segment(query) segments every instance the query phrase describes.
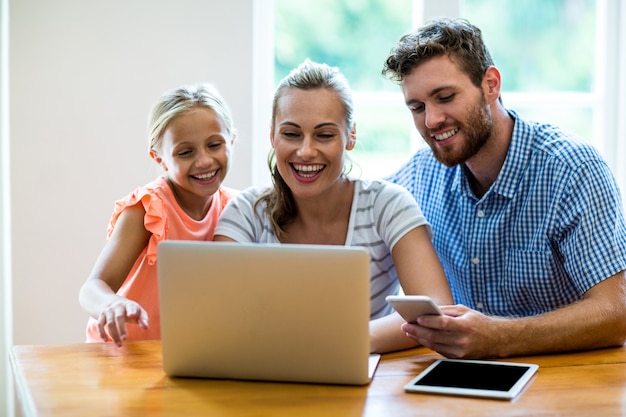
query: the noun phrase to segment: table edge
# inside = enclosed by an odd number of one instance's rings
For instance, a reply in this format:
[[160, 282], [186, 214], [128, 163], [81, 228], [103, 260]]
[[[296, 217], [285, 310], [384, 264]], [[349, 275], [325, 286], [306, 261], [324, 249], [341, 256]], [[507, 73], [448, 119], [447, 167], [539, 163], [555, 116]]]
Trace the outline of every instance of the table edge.
[[9, 355], [9, 359], [13, 375], [13, 379], [18, 400], [17, 406], [21, 408], [24, 417], [37, 417], [37, 408], [33, 398], [20, 367], [13, 346], [10, 350]]

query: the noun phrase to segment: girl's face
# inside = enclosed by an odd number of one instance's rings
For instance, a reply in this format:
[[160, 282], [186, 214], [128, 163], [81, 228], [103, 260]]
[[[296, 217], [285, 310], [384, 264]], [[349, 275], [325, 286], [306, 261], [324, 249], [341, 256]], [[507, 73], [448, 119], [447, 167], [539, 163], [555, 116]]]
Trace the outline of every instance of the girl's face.
[[225, 124], [212, 110], [202, 107], [197, 107], [178, 116], [169, 123], [162, 136], [160, 152], [150, 151], [151, 156], [165, 171], [170, 184], [182, 208], [188, 213], [205, 214], [209, 207], [213, 195], [221, 185], [228, 171], [230, 158], [235, 137], [228, 134]]
[[303, 199], [318, 197], [333, 186], [342, 175], [345, 157], [345, 150], [351, 150], [355, 143], [355, 131], [349, 132], [346, 124], [344, 107], [338, 94], [332, 90], [321, 88], [310, 90], [303, 90], [289, 87], [278, 100], [271, 131], [271, 142], [275, 152], [277, 169], [291, 190], [295, 198]]

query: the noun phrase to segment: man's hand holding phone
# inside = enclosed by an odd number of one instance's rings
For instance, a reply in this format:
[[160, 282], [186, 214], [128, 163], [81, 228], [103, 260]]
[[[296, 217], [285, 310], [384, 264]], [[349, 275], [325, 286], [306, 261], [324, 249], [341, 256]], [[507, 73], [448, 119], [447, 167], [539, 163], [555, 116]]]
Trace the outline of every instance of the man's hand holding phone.
[[427, 296], [417, 295], [403, 295], [395, 296], [391, 295], [386, 297], [386, 301], [409, 323], [416, 323], [419, 316], [426, 315], [442, 315], [443, 313], [431, 298]]

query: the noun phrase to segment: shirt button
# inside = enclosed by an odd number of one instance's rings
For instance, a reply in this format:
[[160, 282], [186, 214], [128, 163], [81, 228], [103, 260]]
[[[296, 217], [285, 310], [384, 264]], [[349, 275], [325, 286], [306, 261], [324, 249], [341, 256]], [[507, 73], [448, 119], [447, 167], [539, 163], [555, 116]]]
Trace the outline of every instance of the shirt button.
[[473, 258], [471, 261], [474, 265], [478, 265], [480, 262], [479, 258], [477, 257]]
[[477, 217], [481, 218], [485, 216], [485, 214], [483, 210], [479, 210], [477, 213]]
[[481, 302], [477, 302], [476, 304], [476, 308], [478, 309], [482, 309], [484, 308], [484, 304]]

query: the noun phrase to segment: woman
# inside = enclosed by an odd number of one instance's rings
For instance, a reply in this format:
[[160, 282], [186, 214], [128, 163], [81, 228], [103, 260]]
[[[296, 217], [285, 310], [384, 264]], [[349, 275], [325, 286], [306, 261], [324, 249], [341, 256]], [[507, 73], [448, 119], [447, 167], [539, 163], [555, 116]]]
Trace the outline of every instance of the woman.
[[273, 150], [270, 156], [270, 167], [273, 177], [274, 187], [250, 188], [231, 200], [220, 217], [215, 233], [215, 240], [245, 242], [363, 246], [369, 250], [371, 258], [371, 282], [370, 337], [371, 351], [380, 353], [414, 347], [416, 342], [408, 338], [400, 328], [404, 321], [385, 301], [385, 296], [398, 293], [401, 285], [404, 294], [429, 294], [438, 304], [451, 304], [452, 297], [442, 268], [430, 240], [430, 229], [414, 199], [401, 187], [382, 181], [368, 181], [350, 178], [345, 172], [347, 153], [357, 144], [351, 93], [347, 80], [337, 69], [307, 60], [280, 82], [274, 97], [270, 138]]

